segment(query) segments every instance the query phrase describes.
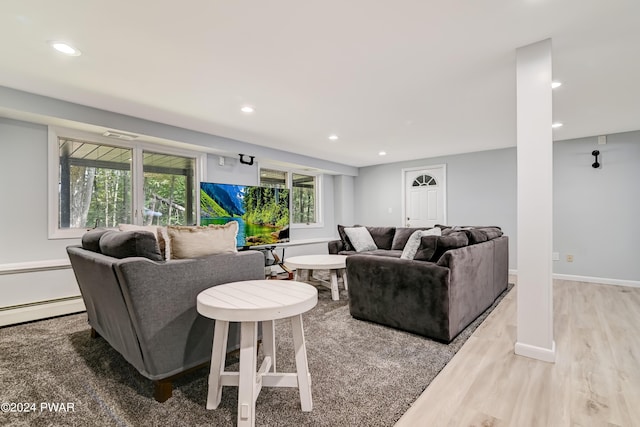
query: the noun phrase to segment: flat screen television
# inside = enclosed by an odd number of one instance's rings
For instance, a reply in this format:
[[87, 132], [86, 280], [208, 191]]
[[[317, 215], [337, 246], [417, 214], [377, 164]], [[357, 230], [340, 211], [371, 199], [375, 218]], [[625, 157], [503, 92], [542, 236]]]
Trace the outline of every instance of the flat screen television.
[[238, 222], [237, 246], [242, 247], [262, 245], [270, 245], [289, 241], [289, 226], [290, 222], [289, 207], [289, 189], [201, 182], [200, 187], [200, 225], [219, 224], [225, 224], [232, 220]]

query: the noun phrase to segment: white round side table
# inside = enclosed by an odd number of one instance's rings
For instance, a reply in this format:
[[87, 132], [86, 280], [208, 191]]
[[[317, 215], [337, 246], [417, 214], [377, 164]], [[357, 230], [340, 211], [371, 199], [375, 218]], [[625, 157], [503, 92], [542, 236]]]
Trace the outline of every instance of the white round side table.
[[311, 270], [322, 269], [330, 271], [330, 287], [332, 296], [332, 300], [339, 300], [338, 273], [342, 278], [344, 287], [347, 291], [348, 285], [346, 271], [346, 255], [328, 254], [321, 254], [319, 255], [308, 255], [296, 256], [285, 259], [284, 262], [287, 267], [296, 269], [295, 281], [300, 279], [299, 270]]
[[[197, 297], [197, 311], [202, 315], [215, 320], [215, 324], [207, 403], [207, 409], [216, 409], [220, 403], [223, 386], [238, 386], [238, 426], [255, 426], [255, 403], [262, 386], [271, 387], [297, 387], [299, 391], [302, 411], [312, 411], [311, 382], [308, 366], [302, 320], [302, 314], [317, 305], [317, 290], [312, 286], [305, 283], [290, 281], [252, 280], [219, 285], [202, 291]], [[274, 320], [290, 317], [296, 361], [296, 373], [280, 373], [276, 371], [276, 364]], [[240, 363], [239, 372], [224, 372], [229, 322], [241, 322]], [[261, 366], [256, 373], [258, 322], [262, 322], [264, 352], [265, 356]]]

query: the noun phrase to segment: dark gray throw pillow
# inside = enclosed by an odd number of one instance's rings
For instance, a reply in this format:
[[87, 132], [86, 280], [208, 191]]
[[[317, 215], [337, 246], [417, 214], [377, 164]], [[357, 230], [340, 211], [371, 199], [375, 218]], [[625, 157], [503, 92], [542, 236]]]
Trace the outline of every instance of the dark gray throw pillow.
[[82, 237], [81, 242], [83, 249], [99, 253], [101, 253], [100, 246], [100, 239], [105, 232], [114, 231], [104, 228], [97, 228], [87, 231]]
[[431, 261], [437, 249], [438, 238], [442, 236], [425, 236], [421, 237], [420, 245], [413, 259], [416, 260], [427, 261]]
[[105, 255], [114, 257], [119, 259], [129, 257], [144, 257], [154, 261], [164, 261], [160, 251], [158, 243], [153, 233], [145, 231], [120, 231], [110, 230], [102, 235], [100, 239], [100, 251]]

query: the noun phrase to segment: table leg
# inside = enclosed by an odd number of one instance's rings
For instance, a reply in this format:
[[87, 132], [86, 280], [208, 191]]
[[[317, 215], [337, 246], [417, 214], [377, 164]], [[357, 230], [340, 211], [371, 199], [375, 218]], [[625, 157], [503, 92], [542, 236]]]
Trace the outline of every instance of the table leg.
[[269, 356], [272, 362], [270, 370], [267, 372], [276, 372], [276, 355], [275, 336], [274, 321], [263, 321], [262, 324], [263, 337], [263, 341], [264, 351], [265, 357]]
[[347, 269], [341, 269], [341, 275], [343, 282], [344, 289], [348, 291], [347, 271], [345, 270]]
[[255, 427], [255, 422], [256, 382], [256, 370], [257, 358], [255, 345], [257, 340], [257, 322], [242, 322], [241, 326], [239, 379], [238, 392], [238, 427]]
[[313, 407], [311, 389], [311, 385], [307, 360], [306, 347], [303, 330], [302, 315], [298, 315], [291, 317], [292, 335], [295, 352], [296, 367], [301, 404], [302, 411], [307, 412], [311, 411]]
[[216, 409], [221, 401], [222, 388], [221, 375], [224, 372], [229, 322], [216, 319], [215, 323], [211, 364], [209, 378], [209, 385], [206, 409]]
[[337, 270], [335, 269], [331, 269], [330, 272], [331, 288], [332, 300], [336, 301], [339, 300], [339, 291], [338, 287]]

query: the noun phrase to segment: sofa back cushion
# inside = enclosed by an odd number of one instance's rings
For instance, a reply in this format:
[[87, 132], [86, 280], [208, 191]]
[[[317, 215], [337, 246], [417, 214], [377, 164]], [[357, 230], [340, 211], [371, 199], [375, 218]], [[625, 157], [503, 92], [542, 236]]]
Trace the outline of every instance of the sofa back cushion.
[[102, 235], [111, 230], [103, 228], [97, 228], [88, 231], [82, 236], [81, 240], [82, 248], [94, 252], [101, 253], [100, 248], [100, 239]]
[[116, 258], [139, 257], [144, 257], [154, 261], [163, 261], [164, 259], [160, 252], [159, 246], [155, 236], [151, 232], [143, 231], [122, 231], [110, 230], [101, 235], [99, 243], [100, 251], [102, 254]]
[[454, 232], [447, 235], [439, 236], [438, 238], [436, 250], [430, 261], [437, 262], [444, 253], [449, 250], [455, 249], [469, 245], [469, 240], [466, 233], [462, 231], [457, 231], [459, 232]]
[[419, 228], [411, 227], [397, 227], [394, 235], [391, 247], [392, 250], [403, 250], [409, 238], [415, 231], [420, 230], [426, 230], [431, 228], [429, 227], [423, 227]]
[[169, 260], [170, 258], [170, 247], [168, 235], [166, 227], [149, 225], [148, 226], [132, 224], [119, 224], [117, 228], [121, 231], [147, 231], [153, 233], [157, 240], [159, 245], [161, 254], [163, 255], [164, 259]]
[[374, 241], [378, 249], [383, 249], [387, 250], [391, 249], [396, 229], [393, 227], [366, 227]]
[[231, 221], [223, 225], [195, 226], [168, 226], [167, 229], [171, 244], [171, 255], [172, 259], [182, 259], [195, 258], [222, 253], [226, 253], [237, 252], [237, 243], [236, 239], [238, 231], [238, 223], [235, 221]]

